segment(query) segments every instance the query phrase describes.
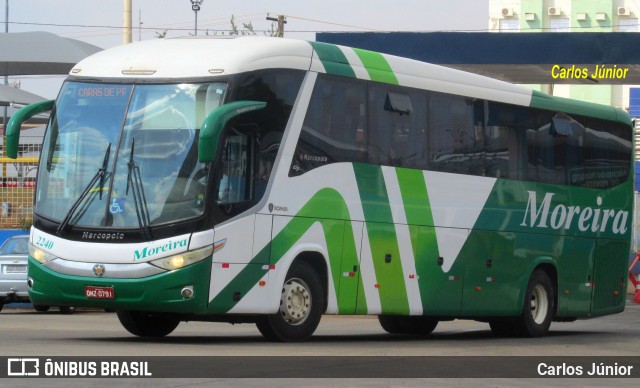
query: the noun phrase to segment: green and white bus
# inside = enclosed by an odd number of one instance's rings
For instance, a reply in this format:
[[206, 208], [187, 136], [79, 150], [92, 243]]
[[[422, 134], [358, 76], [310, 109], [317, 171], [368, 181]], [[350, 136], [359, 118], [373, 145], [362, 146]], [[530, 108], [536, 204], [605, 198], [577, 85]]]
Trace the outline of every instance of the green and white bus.
[[181, 321], [254, 323], [266, 338], [283, 341], [302, 341], [312, 336], [323, 314], [377, 315], [384, 330], [391, 333], [429, 334], [441, 320], [470, 319], [487, 322], [497, 335], [545, 336], [551, 323], [623, 312], [631, 231], [632, 197], [632, 128], [628, 114], [615, 108], [552, 97], [501, 81], [412, 60], [324, 43], [245, 36], [234, 39], [165, 39], [131, 44], [102, 51], [78, 63], [64, 83], [57, 100], [26, 106], [13, 117], [7, 132], [7, 154], [16, 157], [20, 123], [35, 113], [52, 110], [39, 163], [28, 272], [30, 299], [40, 305], [92, 306], [115, 309], [122, 325], [134, 335], [160, 337], [171, 333]]

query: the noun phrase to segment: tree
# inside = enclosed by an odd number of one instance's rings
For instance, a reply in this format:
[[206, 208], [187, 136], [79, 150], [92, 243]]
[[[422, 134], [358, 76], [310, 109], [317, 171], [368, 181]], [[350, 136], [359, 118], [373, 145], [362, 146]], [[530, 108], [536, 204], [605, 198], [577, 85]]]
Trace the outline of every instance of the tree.
[[[229, 35], [248, 36], [253, 36], [257, 35], [251, 22], [245, 23], [244, 21], [242, 24], [242, 29], [239, 29], [236, 23], [235, 15], [232, 15], [230, 20], [231, 26], [231, 30], [229, 31]], [[263, 32], [264, 35], [273, 37], [276, 36], [276, 31], [273, 23], [271, 23], [269, 30]]]
[[[234, 15], [232, 15], [230, 21], [231, 27], [227, 34], [230, 36], [236, 35], [237, 36], [254, 36], [258, 35], [251, 21], [247, 22], [243, 22], [241, 27], [238, 26]], [[274, 37], [278, 35], [274, 23], [271, 23], [270, 28], [262, 33], [266, 36]], [[167, 37], [168, 30], [166, 29], [160, 32], [155, 32], [155, 37], [161, 39]], [[209, 31], [208, 29], [205, 31], [205, 35], [209, 35]], [[218, 31], [214, 31], [212, 35], [217, 35]], [[225, 35], [224, 31], [220, 35]], [[192, 32], [188, 34], [193, 35]]]

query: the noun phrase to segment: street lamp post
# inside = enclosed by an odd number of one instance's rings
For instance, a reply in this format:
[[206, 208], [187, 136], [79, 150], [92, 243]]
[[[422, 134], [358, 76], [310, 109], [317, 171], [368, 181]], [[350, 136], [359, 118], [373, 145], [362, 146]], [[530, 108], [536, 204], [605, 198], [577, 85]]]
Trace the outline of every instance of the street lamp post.
[[[8, 34], [9, 28], [9, 0], [5, 0], [5, 27], [4, 32]], [[7, 107], [3, 107], [3, 111], [2, 116], [3, 121], [2, 122], [3, 134], [6, 133], [6, 128], [8, 116], [8, 112]], [[8, 77], [6, 74], [4, 77], [4, 85], [8, 85]], [[6, 174], [5, 167], [4, 166], [2, 172], [4, 177]]]
[[192, 9], [194, 12], [195, 16], [194, 35], [198, 36], [197, 35], [197, 14], [200, 9], [200, 7], [204, 0], [190, 0], [192, 4]]

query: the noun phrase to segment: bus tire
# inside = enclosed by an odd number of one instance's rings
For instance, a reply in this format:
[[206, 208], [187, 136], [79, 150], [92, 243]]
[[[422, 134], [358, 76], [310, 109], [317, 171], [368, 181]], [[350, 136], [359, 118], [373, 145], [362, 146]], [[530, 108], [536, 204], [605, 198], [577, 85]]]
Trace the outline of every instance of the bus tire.
[[406, 316], [384, 315], [379, 315], [378, 319], [383, 329], [391, 334], [427, 335], [433, 332], [438, 323], [438, 320], [430, 317], [422, 316]]
[[33, 305], [33, 308], [38, 312], [47, 312], [50, 308], [50, 306], [46, 305], [39, 305], [35, 304], [37, 305]]
[[550, 279], [545, 271], [538, 269], [533, 272], [528, 284], [525, 295], [525, 301], [522, 313], [515, 321], [515, 329], [518, 334], [524, 337], [540, 337], [546, 335], [554, 316], [555, 308], [555, 299], [554, 288]]
[[257, 319], [256, 325], [261, 334], [268, 340], [286, 342], [298, 342], [305, 341], [313, 335], [320, 321], [323, 311], [324, 302], [321, 279], [312, 267], [301, 261], [295, 261], [289, 270], [282, 288], [279, 311], [275, 314], [262, 316]]
[[381, 326], [385, 331], [391, 334], [402, 334], [403, 332], [402, 326], [400, 325], [400, 321], [399, 316], [385, 315], [378, 315], [378, 319]]
[[75, 307], [67, 306], [59, 306], [60, 313], [62, 314], [69, 315], [75, 313]]
[[173, 332], [180, 322], [178, 318], [166, 315], [147, 312], [124, 310], [117, 309], [116, 313], [119, 320], [125, 329], [134, 335], [142, 337], [149, 337], [156, 338], [163, 337]]

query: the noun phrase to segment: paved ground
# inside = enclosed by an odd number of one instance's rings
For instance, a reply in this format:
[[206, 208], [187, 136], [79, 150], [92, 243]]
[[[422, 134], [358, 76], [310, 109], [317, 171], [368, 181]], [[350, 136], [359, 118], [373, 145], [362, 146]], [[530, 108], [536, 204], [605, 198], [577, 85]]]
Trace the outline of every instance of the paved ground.
[[[388, 335], [380, 327], [375, 317], [346, 317], [324, 316], [315, 336], [310, 341], [300, 344], [271, 343], [264, 340], [254, 326], [249, 324], [238, 325], [196, 322], [183, 323], [167, 338], [156, 340], [141, 339], [131, 335], [121, 327], [115, 314], [92, 310], [81, 310], [72, 315], [62, 315], [53, 309], [45, 314], [22, 308], [6, 308], [0, 314], [0, 356], [36, 356], [47, 357], [70, 356], [153, 356], [164, 355], [187, 356], [471, 356], [485, 357], [496, 356], [523, 356], [550, 357], [593, 356], [604, 360], [609, 356], [640, 356], [640, 305], [628, 302], [625, 313], [570, 323], [553, 323], [549, 337], [534, 339], [494, 338], [487, 324], [470, 321], [442, 322], [429, 338], [412, 338]], [[482, 379], [472, 381], [479, 386], [539, 386], [543, 385], [564, 386], [586, 385], [601, 386], [638, 386], [636, 379], [598, 380], [578, 379], [526, 380]], [[264, 379], [199, 379], [153, 380], [136, 380], [137, 386], [152, 383], [155, 387], [228, 385], [241, 386], [264, 386]], [[454, 379], [338, 379], [339, 385], [356, 386], [422, 386], [426, 385], [459, 386], [461, 382]], [[280, 379], [275, 386], [315, 386], [334, 385], [336, 380], [320, 380]], [[86, 380], [57, 379], [46, 383], [55, 386], [85, 386]], [[0, 386], [29, 386], [34, 380], [0, 380]], [[129, 385], [129, 380], [99, 380], [97, 385], [108, 384]]]

